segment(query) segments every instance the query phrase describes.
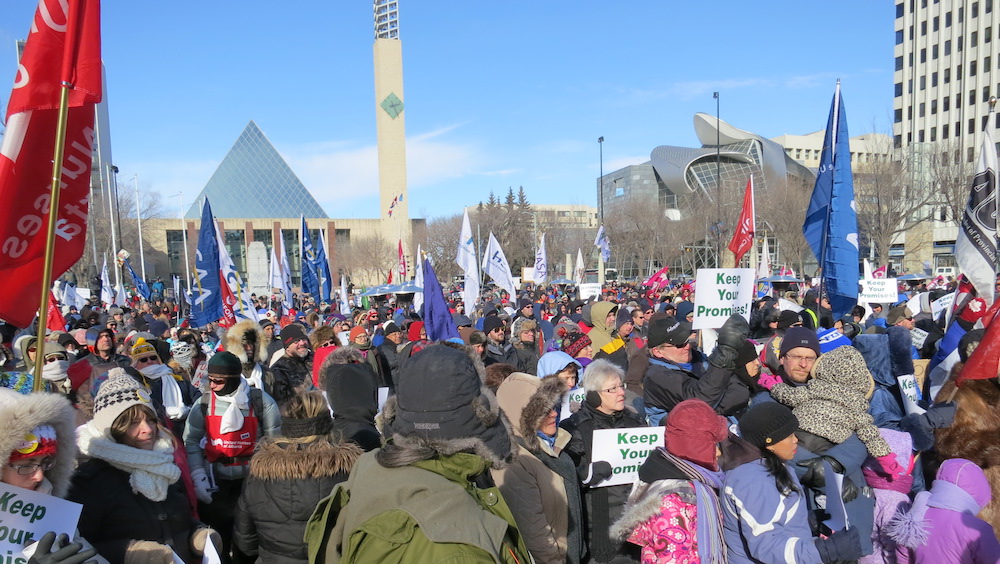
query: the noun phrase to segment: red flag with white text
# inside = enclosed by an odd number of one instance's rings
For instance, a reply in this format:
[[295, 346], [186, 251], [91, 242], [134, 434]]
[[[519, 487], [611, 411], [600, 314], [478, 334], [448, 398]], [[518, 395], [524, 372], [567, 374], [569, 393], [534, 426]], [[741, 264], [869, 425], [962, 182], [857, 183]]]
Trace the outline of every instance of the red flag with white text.
[[887, 265], [883, 265], [878, 268], [872, 271], [872, 277], [876, 279], [882, 279], [887, 277], [887, 273], [888, 269]]
[[84, 251], [94, 140], [94, 106], [101, 98], [100, 0], [40, 0], [31, 26], [7, 108], [7, 126], [0, 149], [0, 230], [0, 279], [5, 280], [5, 291], [0, 294], [0, 317], [17, 326], [28, 327], [36, 313], [41, 296], [52, 173], [52, 161], [57, 129], [61, 86], [64, 82], [71, 85], [59, 198], [59, 208], [55, 229], [56, 238], [51, 277], [56, 279], [78, 261]]
[[736, 266], [738, 265], [745, 253], [751, 249], [753, 244], [755, 231], [755, 217], [753, 187], [753, 176], [751, 175], [746, 186], [741, 215], [740, 216], [731, 241], [727, 248], [734, 253]]
[[405, 283], [408, 279], [408, 271], [406, 259], [403, 249], [401, 240], [399, 240], [398, 245], [399, 268], [400, 284]]

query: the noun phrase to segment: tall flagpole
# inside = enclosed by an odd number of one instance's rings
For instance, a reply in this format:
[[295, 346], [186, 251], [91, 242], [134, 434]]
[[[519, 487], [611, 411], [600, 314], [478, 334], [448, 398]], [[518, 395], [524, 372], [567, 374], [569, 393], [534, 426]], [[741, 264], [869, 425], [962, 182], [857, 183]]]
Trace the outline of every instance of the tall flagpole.
[[147, 280], [145, 265], [143, 244], [143, 240], [141, 220], [141, 214], [140, 197], [138, 181], [138, 177], [136, 173], [134, 176], [134, 186], [136, 194], [136, 206], [138, 229], [141, 270], [143, 281]]
[[823, 232], [820, 262], [820, 278], [819, 293], [816, 300], [815, 309], [817, 329], [819, 328], [819, 323], [827, 273], [825, 260], [828, 250], [828, 241], [833, 202], [833, 184], [836, 180], [835, 176], [836, 164], [838, 157], [837, 149], [840, 118], [839, 114], [841, 90], [839, 77], [836, 86], [833, 110], [834, 118], [832, 122], [831, 145], [831, 199], [827, 206], [825, 224], [826, 228]]

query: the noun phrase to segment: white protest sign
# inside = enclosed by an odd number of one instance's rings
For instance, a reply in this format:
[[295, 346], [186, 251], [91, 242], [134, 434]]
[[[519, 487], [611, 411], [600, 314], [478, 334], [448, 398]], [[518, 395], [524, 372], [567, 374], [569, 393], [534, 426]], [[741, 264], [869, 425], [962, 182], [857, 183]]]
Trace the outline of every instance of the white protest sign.
[[825, 476], [832, 476], [833, 480], [827, 480], [825, 487], [826, 501], [827, 499], [826, 511], [831, 517], [823, 522], [833, 531], [839, 531], [849, 526], [849, 522], [842, 496], [844, 475], [834, 472], [828, 462], [823, 461]]
[[951, 306], [955, 298], [955, 291], [939, 298], [931, 303], [932, 313], [932, 318], [937, 319], [942, 311], [947, 311]]
[[927, 331], [915, 327], [910, 330], [911, 336], [911, 341], [914, 347], [918, 349], [923, 348], [925, 342], [929, 334]]
[[592, 487], [600, 487], [633, 483], [638, 476], [638, 470], [655, 448], [664, 445], [664, 426], [593, 430], [591, 461], [607, 461], [612, 467], [612, 477]]
[[378, 412], [381, 413], [388, 398], [389, 392], [389, 387], [379, 387], [377, 390], [377, 398]]
[[81, 512], [82, 506], [62, 499], [6, 484], [0, 483], [0, 555], [21, 555], [22, 547], [27, 543], [34, 543], [46, 533], [52, 531], [58, 535], [64, 533], [73, 538]]
[[695, 295], [695, 304], [693, 329], [720, 328], [731, 315], [738, 314], [749, 320], [751, 302], [754, 298], [755, 273], [753, 269], [697, 269], [697, 291]]
[[860, 280], [861, 288], [861, 293], [859, 297], [859, 301], [865, 301], [869, 303], [895, 303], [898, 299], [897, 282], [895, 278], [885, 278], [883, 279], [864, 279]]
[[578, 409], [585, 400], [586, 394], [586, 390], [580, 386], [576, 388], [572, 389], [563, 396], [562, 404], [560, 412], [560, 420], [566, 420], [572, 415], [573, 411], [571, 407], [574, 403]]
[[781, 297], [778, 301], [778, 306], [779, 310], [783, 311], [788, 310], [798, 313], [802, 311], [803, 307], [794, 302]]
[[917, 401], [921, 399], [921, 393], [914, 374], [912, 374], [898, 376], [897, 379], [903, 400], [905, 410], [908, 415], [913, 413], [922, 414], [926, 411], [918, 405]]

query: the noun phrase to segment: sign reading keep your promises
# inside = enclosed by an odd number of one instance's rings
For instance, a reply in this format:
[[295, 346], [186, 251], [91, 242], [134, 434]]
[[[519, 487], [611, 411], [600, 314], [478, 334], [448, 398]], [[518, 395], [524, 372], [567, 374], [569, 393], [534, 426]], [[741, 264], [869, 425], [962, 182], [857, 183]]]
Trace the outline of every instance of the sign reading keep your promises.
[[664, 446], [664, 427], [645, 427], [593, 430], [592, 461], [607, 461], [612, 467], [612, 477], [591, 487], [600, 487], [625, 484], [632, 484], [637, 477], [639, 468], [656, 447]]
[[64, 533], [73, 539], [82, 506], [62, 499], [21, 488], [0, 483], [0, 556], [6, 558], [15, 555], [9, 562], [28, 561], [15, 557], [21, 555], [24, 545], [36, 542], [47, 532]]
[[697, 269], [697, 291], [695, 295], [695, 303], [693, 329], [716, 329], [721, 327], [730, 316], [736, 314], [741, 315], [749, 321], [751, 303], [754, 296], [755, 274], [752, 269]]

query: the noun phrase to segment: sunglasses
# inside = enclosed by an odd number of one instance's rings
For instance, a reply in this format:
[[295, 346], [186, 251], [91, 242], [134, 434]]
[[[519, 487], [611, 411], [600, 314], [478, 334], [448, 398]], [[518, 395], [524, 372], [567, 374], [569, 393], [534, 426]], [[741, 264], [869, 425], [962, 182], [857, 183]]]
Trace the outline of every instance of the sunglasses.
[[224, 385], [226, 384], [228, 379], [224, 378], [215, 378], [209, 377], [208, 380], [211, 384], [220, 385]]
[[46, 364], [55, 362], [59, 361], [63, 361], [67, 360], [65, 356], [61, 355], [53, 355], [55, 356], [50, 356], [45, 358], [45, 362]]
[[153, 362], [158, 360], [158, 357], [154, 356], [147, 356], [145, 357], [137, 358], [135, 363], [148, 363]]

